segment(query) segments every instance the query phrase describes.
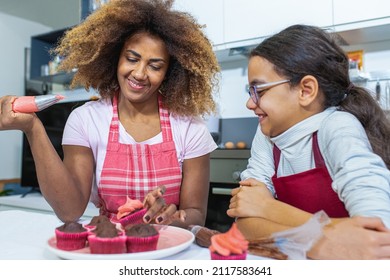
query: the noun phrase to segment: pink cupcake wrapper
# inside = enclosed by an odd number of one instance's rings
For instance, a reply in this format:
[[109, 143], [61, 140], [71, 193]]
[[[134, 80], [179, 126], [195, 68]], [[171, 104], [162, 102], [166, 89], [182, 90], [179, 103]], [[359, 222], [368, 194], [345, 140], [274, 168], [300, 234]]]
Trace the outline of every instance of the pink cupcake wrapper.
[[126, 248], [126, 240], [127, 240], [126, 236], [120, 235], [122, 236], [114, 237], [99, 237], [95, 235], [89, 235], [88, 238], [89, 245], [91, 254], [121, 254], [126, 253], [127, 249]]
[[147, 210], [148, 209], [144, 208], [140, 210], [139, 210], [134, 213], [120, 219], [119, 222], [123, 227], [127, 227], [125, 226], [132, 224], [136, 224], [143, 223], [143, 217], [147, 211]]
[[96, 227], [96, 225], [83, 225], [83, 227], [89, 231], [94, 230]]
[[126, 247], [127, 245], [127, 252], [130, 253], [152, 251], [157, 249], [157, 245], [159, 238], [159, 232], [158, 234], [151, 236], [147, 237], [127, 236]]
[[247, 252], [245, 252], [241, 254], [234, 254], [227, 256], [223, 256], [217, 253], [210, 251], [211, 260], [246, 260], [247, 254]]
[[86, 247], [87, 235], [88, 237], [88, 231], [80, 232], [76, 233], [72, 232], [63, 232], [57, 229], [55, 229], [56, 239], [56, 245], [58, 249], [69, 251], [80, 249]]

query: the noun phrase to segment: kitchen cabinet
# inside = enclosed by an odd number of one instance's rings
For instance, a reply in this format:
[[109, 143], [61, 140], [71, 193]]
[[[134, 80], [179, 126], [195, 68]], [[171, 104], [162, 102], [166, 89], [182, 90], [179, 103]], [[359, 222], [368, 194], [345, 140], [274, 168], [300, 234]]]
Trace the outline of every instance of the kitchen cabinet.
[[224, 39], [226, 44], [234, 42], [244, 42], [247, 40], [269, 36], [281, 30], [290, 25], [301, 23], [315, 25], [323, 27], [331, 27], [333, 23], [332, 12], [332, 0], [315, 1], [307, 0], [299, 0], [295, 1], [283, 0], [269, 1], [247, 0], [235, 1], [237, 0], [224, 0]]
[[334, 25], [348, 24], [361, 22], [364, 21], [377, 20], [390, 17], [390, 2], [387, 0], [371, 0], [368, 2], [359, 2], [355, 0], [333, 0], [334, 20]]
[[72, 76], [71, 74], [59, 73], [52, 73], [50, 76], [49, 71], [43, 74], [42, 68], [44, 67], [48, 70], [50, 63], [54, 61], [54, 57], [51, 55], [50, 51], [57, 43], [67, 29], [60, 29], [62, 30], [57, 30], [47, 33], [38, 35], [31, 38], [30, 58], [30, 75], [29, 79], [32, 80], [45, 82], [50, 83], [67, 84], [71, 82]]
[[349, 45], [357, 45], [390, 40], [390, 3], [386, 0], [373, 0], [368, 3], [358, 3], [353, 0], [333, 0], [334, 20], [334, 31], [338, 33]]
[[196, 0], [198, 1], [190, 0], [175, 0], [174, 8], [178, 10], [187, 12], [194, 16], [198, 23], [205, 26], [205, 33], [213, 45], [218, 45], [224, 43], [224, 31], [223, 33], [224, 27], [223, 11], [224, 0]]

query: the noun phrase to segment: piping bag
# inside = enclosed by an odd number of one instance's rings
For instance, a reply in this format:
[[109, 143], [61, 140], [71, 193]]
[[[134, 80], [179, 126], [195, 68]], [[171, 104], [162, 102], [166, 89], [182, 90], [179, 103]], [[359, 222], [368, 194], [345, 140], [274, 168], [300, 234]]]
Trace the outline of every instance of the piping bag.
[[42, 96], [25, 96], [19, 97], [14, 101], [13, 106], [13, 110], [14, 112], [25, 113], [32, 113], [37, 112], [49, 107], [50, 106], [65, 98], [61, 95], [44, 95]]

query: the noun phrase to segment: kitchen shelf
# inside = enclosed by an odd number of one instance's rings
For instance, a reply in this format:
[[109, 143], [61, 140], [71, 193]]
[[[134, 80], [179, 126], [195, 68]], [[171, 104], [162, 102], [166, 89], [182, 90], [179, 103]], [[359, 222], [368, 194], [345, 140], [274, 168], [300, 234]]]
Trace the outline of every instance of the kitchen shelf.
[[71, 73], [67, 73], [63, 72], [65, 73], [60, 73], [53, 75], [40, 76], [35, 78], [35, 80], [44, 82], [49, 83], [63, 84], [64, 85], [70, 84], [73, 78], [74, 74], [73, 72]]
[[352, 82], [360, 82], [358, 83], [364, 82], [368, 82], [385, 81], [389, 81], [390, 79], [390, 70], [376, 71], [366, 72], [355, 70], [350, 70], [350, 78]]
[[45, 76], [41, 76], [41, 67], [44, 65], [48, 65], [53, 59], [50, 50], [54, 48], [65, 33], [69, 29], [67, 28], [58, 30], [43, 34], [31, 37], [30, 62], [30, 79], [32, 80], [48, 82], [53, 83], [68, 84], [72, 77], [72, 75], [65, 73], [60, 73], [55, 75]]

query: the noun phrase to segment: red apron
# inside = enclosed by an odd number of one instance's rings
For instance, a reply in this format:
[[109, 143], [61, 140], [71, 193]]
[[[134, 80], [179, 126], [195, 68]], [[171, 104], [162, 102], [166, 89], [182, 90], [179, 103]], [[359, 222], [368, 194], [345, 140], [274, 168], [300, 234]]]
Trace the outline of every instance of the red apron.
[[166, 185], [166, 191], [164, 197], [166, 203], [179, 205], [180, 188], [181, 184], [182, 176], [172, 135], [168, 111], [163, 107], [160, 96], [158, 100], [159, 104], [160, 123], [161, 127], [163, 142], [151, 145], [145, 144], [123, 144], [119, 142], [119, 122], [117, 106], [118, 102], [118, 98], [116, 94], [113, 100], [113, 116], [111, 121], [106, 155], [98, 188], [98, 192], [100, 201], [100, 214], [105, 215], [115, 220], [118, 207], [125, 203], [127, 198], [143, 200], [147, 193], [162, 185]]
[[317, 132], [314, 132], [312, 139], [312, 147], [314, 155], [315, 164], [315, 168], [304, 172], [277, 178], [277, 172], [281, 153], [278, 147], [274, 144], [273, 152], [275, 163], [275, 174], [272, 179], [278, 200], [286, 203], [311, 213], [315, 213], [321, 210], [325, 211], [329, 217], [337, 218], [338, 217], [350, 217], [344, 205], [339, 199], [337, 193], [331, 188], [332, 180], [327, 169], [323, 158], [319, 149], [317, 138]]

